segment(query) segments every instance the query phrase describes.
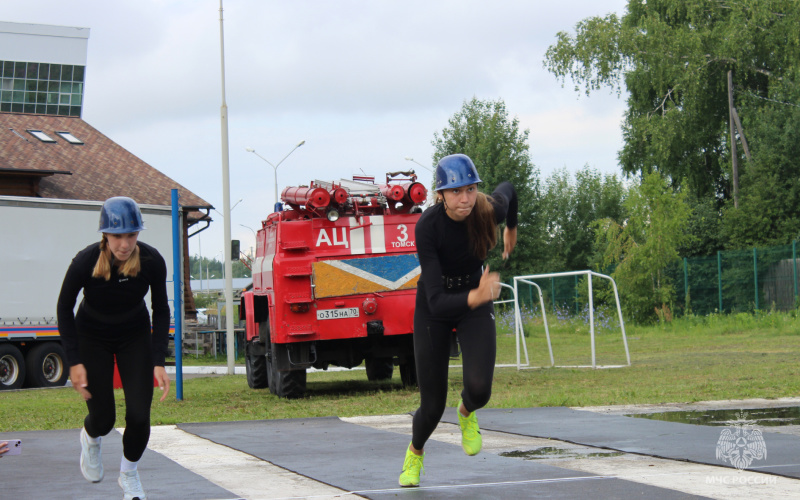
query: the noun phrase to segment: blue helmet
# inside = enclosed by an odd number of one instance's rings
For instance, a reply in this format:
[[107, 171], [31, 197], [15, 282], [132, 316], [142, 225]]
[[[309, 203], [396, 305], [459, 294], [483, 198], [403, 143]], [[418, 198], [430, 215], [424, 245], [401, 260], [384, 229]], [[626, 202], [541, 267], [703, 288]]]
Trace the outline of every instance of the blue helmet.
[[98, 232], [116, 234], [121, 234], [137, 232], [146, 229], [143, 224], [141, 212], [138, 206], [134, 200], [128, 197], [113, 197], [106, 200], [101, 209]]
[[463, 154], [453, 154], [444, 157], [438, 162], [435, 173], [435, 191], [460, 187], [482, 182], [478, 174], [476, 167], [470, 158]]

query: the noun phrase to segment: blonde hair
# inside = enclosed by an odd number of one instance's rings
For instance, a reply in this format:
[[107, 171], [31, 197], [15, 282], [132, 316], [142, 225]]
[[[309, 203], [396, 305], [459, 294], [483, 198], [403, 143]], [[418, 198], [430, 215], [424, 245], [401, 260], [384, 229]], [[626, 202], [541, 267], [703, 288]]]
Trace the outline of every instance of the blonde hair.
[[[109, 247], [106, 235], [104, 234], [100, 243], [100, 254], [92, 273], [92, 277], [97, 278], [102, 278], [109, 282], [111, 274], [111, 268], [115, 260]], [[130, 257], [125, 261], [121, 263], [117, 263], [121, 275], [132, 277], [136, 277], [141, 269], [139, 246], [138, 242]]]
[[[492, 198], [481, 192], [478, 191], [475, 206], [466, 219], [468, 237], [471, 243], [473, 254], [481, 260], [485, 260], [488, 256], [488, 252], [497, 245], [498, 235], [497, 225], [495, 221], [495, 214], [493, 205], [491, 204]], [[441, 191], [437, 191], [436, 203], [444, 202], [444, 197]]]

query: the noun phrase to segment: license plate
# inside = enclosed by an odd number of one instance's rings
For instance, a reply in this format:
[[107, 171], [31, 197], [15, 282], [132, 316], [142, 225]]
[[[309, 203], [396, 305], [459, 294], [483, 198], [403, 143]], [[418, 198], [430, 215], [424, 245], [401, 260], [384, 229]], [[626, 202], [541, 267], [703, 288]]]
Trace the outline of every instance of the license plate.
[[317, 319], [320, 320], [343, 319], [346, 318], [359, 318], [359, 310], [356, 306], [352, 308], [331, 309], [323, 310], [317, 310]]

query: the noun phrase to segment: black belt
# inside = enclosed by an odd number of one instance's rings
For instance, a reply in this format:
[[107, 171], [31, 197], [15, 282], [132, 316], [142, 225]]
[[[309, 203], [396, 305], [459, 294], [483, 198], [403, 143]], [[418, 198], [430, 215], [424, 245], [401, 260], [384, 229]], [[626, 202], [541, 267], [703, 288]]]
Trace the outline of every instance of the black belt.
[[142, 314], [142, 309], [147, 316], [146, 303], [142, 300], [139, 305], [123, 313], [117, 314], [111, 314], [103, 313], [89, 306], [84, 297], [80, 305], [80, 309], [91, 319], [98, 322], [109, 324], [119, 324], [127, 322]]
[[452, 276], [442, 275], [443, 286], [444, 285], [446, 289], [453, 290], [461, 289], [469, 287], [473, 279], [473, 275], [468, 274], [466, 275], [462, 275]]

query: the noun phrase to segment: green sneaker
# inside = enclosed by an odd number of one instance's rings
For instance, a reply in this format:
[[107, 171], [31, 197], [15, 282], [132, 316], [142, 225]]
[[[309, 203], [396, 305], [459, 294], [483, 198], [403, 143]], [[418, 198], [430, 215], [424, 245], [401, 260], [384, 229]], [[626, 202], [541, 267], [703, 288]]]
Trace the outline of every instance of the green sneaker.
[[480, 452], [482, 445], [482, 439], [476, 415], [476, 412], [472, 412], [469, 417], [465, 417], [461, 414], [460, 409], [462, 403], [460, 400], [456, 409], [458, 415], [459, 423], [462, 433], [462, 447], [467, 455], [472, 456]]
[[403, 487], [414, 487], [419, 486], [420, 480], [420, 473], [424, 473], [424, 468], [423, 463], [424, 457], [424, 453], [421, 455], [417, 455], [412, 452], [409, 445], [406, 454], [403, 466], [403, 470], [399, 478], [399, 485]]

